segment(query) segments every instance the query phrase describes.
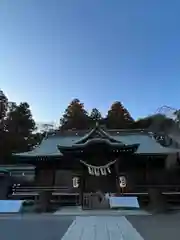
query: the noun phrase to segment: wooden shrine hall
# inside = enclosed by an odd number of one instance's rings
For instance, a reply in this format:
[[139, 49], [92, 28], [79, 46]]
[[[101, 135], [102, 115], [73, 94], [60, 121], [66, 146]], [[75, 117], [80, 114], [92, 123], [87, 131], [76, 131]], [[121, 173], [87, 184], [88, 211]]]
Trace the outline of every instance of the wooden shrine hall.
[[[109, 193], [117, 195], [130, 195], [143, 192], [147, 192], [152, 193], [157, 196], [154, 189], [164, 189], [161, 191], [169, 191], [168, 186], [172, 186], [176, 187], [180, 184], [179, 169], [178, 171], [179, 161], [179, 153], [180, 149], [179, 145], [170, 138], [161, 134], [150, 133], [144, 130], [110, 130], [104, 129], [97, 124], [92, 130], [82, 131], [73, 130], [53, 133], [44, 138], [40, 145], [35, 147], [32, 151], [13, 155], [19, 163], [35, 165], [35, 185], [42, 188], [45, 193], [51, 188], [51, 196], [55, 189], [61, 188], [68, 194], [77, 193], [80, 197], [79, 204], [83, 205], [84, 198], [85, 194], [100, 192], [104, 194]], [[168, 169], [176, 169], [172, 171]]]

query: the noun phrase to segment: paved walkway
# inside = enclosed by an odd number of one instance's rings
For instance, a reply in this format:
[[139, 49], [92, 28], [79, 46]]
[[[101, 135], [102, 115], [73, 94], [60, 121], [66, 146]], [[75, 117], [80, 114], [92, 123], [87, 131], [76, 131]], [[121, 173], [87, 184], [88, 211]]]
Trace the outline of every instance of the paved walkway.
[[101, 240], [99, 239], [108, 240], [144, 240], [141, 236], [126, 218], [122, 216], [118, 217], [104, 216], [103, 217], [99, 216], [89, 216], [87, 217], [76, 217], [76, 218], [70, 226], [64, 236], [63, 236], [62, 240], [70, 240], [74, 239], [83, 240]]

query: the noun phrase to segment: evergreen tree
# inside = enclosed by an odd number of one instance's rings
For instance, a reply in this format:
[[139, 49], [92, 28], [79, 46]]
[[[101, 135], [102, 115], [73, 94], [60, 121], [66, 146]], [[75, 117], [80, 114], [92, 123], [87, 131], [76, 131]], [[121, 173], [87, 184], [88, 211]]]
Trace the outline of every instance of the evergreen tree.
[[8, 105], [8, 100], [6, 96], [3, 92], [4, 91], [0, 90], [0, 163], [3, 162], [4, 153], [6, 145], [6, 134], [7, 136], [5, 129], [5, 118], [7, 113]]
[[65, 112], [60, 120], [60, 128], [61, 130], [76, 129], [87, 129], [89, 126], [89, 118], [87, 112], [84, 108], [84, 104], [79, 101], [81, 100], [77, 99], [74, 99], [69, 105], [65, 111]]
[[101, 123], [102, 119], [102, 115], [101, 114], [97, 108], [93, 108], [90, 114], [90, 118], [89, 116], [90, 120], [90, 124], [91, 126], [95, 126], [96, 122]]
[[171, 129], [176, 127], [177, 126], [176, 121], [175, 121], [172, 119], [167, 117], [163, 114], [155, 114], [138, 120], [133, 124], [134, 128], [143, 129], [148, 129], [149, 131], [156, 132], [167, 132]]
[[0, 90], [0, 131], [3, 131], [4, 127], [4, 119], [6, 115], [8, 107], [8, 100], [6, 96], [3, 92], [4, 91]]
[[6, 130], [8, 138], [8, 145], [7, 143], [10, 152], [19, 152], [28, 151], [31, 145], [33, 130], [34, 132], [36, 128], [35, 126], [35, 122], [32, 117], [31, 111], [30, 111], [28, 103], [24, 102], [25, 103], [20, 103], [19, 105], [15, 104], [16, 103], [12, 104], [8, 112], [6, 122]]
[[134, 121], [127, 109], [120, 103], [122, 102], [117, 102], [113, 103], [109, 111], [108, 112], [106, 119], [106, 124], [107, 128], [113, 129], [130, 128], [132, 124]]

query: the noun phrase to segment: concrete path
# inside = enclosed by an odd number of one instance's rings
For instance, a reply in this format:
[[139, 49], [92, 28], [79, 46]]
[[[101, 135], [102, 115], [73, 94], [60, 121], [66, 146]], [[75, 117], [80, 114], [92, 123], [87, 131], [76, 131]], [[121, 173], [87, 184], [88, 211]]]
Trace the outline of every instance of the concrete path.
[[107, 240], [144, 240], [136, 230], [125, 217], [118, 217], [112, 216], [114, 217], [104, 216], [103, 217], [97, 216], [88, 216], [86, 217], [76, 217], [76, 218], [68, 229], [64, 236], [63, 236], [62, 240], [70, 240], [74, 239], [83, 240], [102, 240], [100, 239]]

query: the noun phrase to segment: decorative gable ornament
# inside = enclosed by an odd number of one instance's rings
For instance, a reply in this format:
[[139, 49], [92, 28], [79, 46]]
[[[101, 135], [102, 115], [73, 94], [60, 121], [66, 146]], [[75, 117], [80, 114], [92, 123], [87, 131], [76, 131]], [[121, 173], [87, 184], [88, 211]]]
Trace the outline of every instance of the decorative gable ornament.
[[111, 168], [110, 170], [111, 165], [112, 165], [117, 161], [115, 160], [105, 165], [101, 166], [96, 166], [88, 164], [85, 162], [81, 160], [79, 161], [84, 164], [88, 169], [89, 174], [91, 175], [98, 176], [105, 176], [109, 174], [111, 174]]

